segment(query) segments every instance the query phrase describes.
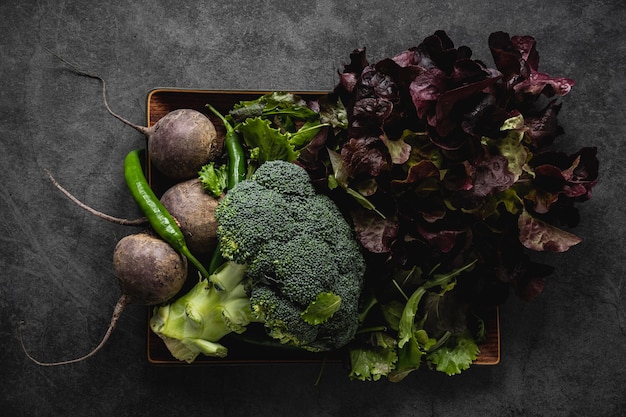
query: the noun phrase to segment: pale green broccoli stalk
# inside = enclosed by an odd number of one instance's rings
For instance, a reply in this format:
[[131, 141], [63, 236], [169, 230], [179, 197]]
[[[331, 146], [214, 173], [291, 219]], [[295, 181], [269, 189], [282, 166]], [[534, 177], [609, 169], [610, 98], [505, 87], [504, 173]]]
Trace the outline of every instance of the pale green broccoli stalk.
[[249, 323], [257, 320], [251, 311], [248, 292], [249, 282], [245, 274], [246, 266], [229, 261], [210, 276], [210, 280], [202, 279], [186, 294], [169, 304], [156, 307], [150, 320], [150, 329], [162, 339], [173, 356], [182, 361], [191, 362], [201, 353], [208, 356], [223, 357], [227, 356], [227, 348], [219, 343], [219, 339], [232, 332], [243, 333]]
[[243, 181], [227, 193], [216, 209], [215, 214], [218, 224], [218, 237], [224, 258], [248, 266], [247, 275], [252, 281], [250, 299], [253, 314], [264, 323], [268, 334], [283, 343], [314, 351], [322, 351], [340, 348], [352, 339], [358, 327], [358, 304], [363, 282], [365, 263], [352, 229], [329, 197], [316, 193], [305, 170], [296, 164], [277, 160], [267, 162], [260, 166], [250, 180]]

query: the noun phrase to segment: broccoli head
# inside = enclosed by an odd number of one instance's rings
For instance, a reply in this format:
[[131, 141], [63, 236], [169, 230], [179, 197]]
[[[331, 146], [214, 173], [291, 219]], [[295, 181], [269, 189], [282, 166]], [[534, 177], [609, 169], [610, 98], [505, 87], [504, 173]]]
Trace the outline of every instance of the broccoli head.
[[218, 225], [218, 236], [223, 257], [229, 261], [248, 266], [246, 273], [251, 282], [250, 301], [253, 314], [264, 323], [269, 335], [282, 342], [313, 351], [331, 350], [345, 345], [355, 334], [358, 324], [358, 303], [363, 283], [365, 263], [352, 230], [330, 197], [316, 193], [305, 170], [294, 163], [276, 160], [263, 163], [250, 179], [240, 183], [226, 194], [217, 206], [215, 214]]
[[151, 328], [164, 342], [174, 357], [191, 363], [199, 354], [221, 357], [227, 356], [227, 348], [218, 342], [229, 333], [243, 333], [251, 322], [263, 323], [268, 335], [282, 343], [312, 351], [325, 351], [342, 347], [353, 338], [359, 323], [358, 305], [362, 287], [365, 263], [352, 230], [330, 198], [316, 193], [305, 170], [292, 162], [271, 161], [261, 165], [249, 180], [244, 180], [228, 191], [215, 209], [221, 253], [226, 262], [207, 279], [202, 279], [187, 293], [168, 304], [156, 307], [150, 321]]

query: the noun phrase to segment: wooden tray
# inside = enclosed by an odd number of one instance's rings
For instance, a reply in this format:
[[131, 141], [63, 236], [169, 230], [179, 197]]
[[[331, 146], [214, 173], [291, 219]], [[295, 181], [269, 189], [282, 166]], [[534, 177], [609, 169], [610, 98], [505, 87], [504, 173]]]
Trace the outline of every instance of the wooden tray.
[[[346, 353], [341, 351], [325, 354], [317, 354], [289, 348], [270, 348], [245, 342], [239, 336], [227, 335], [222, 341], [229, 351], [227, 358], [211, 358], [200, 355], [191, 365], [173, 358], [160, 338], [147, 328], [147, 353], [148, 361], [153, 364], [186, 366], [203, 365], [227, 365], [273, 363], [300, 363], [343, 362]], [[202, 112], [211, 118], [219, 132], [223, 128], [221, 122], [205, 108], [208, 102], [224, 115], [236, 104], [243, 100], [253, 100], [269, 91], [235, 91], [158, 88], [149, 92], [147, 96], [147, 125], [151, 126], [167, 113], [180, 108], [191, 108]], [[487, 332], [487, 340], [479, 346], [481, 352], [474, 364], [480, 365], [497, 365], [500, 361], [500, 344], [499, 311], [496, 306], [487, 310], [484, 315]], [[173, 184], [151, 165], [148, 157], [146, 167], [148, 179], [158, 197]], [[296, 91], [295, 93], [306, 99], [314, 99], [328, 93], [321, 91]], [[262, 333], [262, 328], [251, 325], [244, 335]], [[197, 276], [195, 269], [190, 268], [190, 276]], [[199, 259], [207, 264], [209, 259]], [[181, 292], [185, 292], [190, 288], [183, 288]], [[147, 314], [150, 316], [152, 309], [150, 308]]]

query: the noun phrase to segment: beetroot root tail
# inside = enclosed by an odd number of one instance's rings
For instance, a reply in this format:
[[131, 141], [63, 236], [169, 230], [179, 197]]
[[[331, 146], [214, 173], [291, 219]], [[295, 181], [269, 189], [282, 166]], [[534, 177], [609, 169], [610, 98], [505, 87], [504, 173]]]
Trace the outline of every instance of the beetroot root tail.
[[111, 320], [108, 329], [100, 342], [92, 351], [85, 355], [74, 359], [55, 362], [42, 362], [33, 357], [27, 350], [24, 344], [21, 331], [22, 323], [20, 323], [20, 330], [19, 339], [23, 350], [26, 356], [32, 361], [38, 365], [47, 367], [71, 364], [83, 361], [95, 355], [107, 342], [114, 330], [126, 306], [131, 303], [131, 297], [123, 293], [118, 300], [113, 311]]
[[148, 221], [146, 217], [131, 220], [115, 217], [101, 212], [93, 208], [82, 202], [63, 187], [58, 182], [46, 168], [44, 170], [55, 187], [73, 202], [80, 207], [92, 214], [100, 218], [116, 224], [132, 226], [144, 226], [148, 224]]
[[76, 73], [79, 75], [98, 80], [102, 86], [102, 95], [104, 104], [107, 111], [114, 117], [143, 134], [148, 136], [151, 131], [149, 128], [135, 124], [116, 113], [110, 108], [106, 95], [106, 82], [101, 76], [83, 71], [75, 64], [62, 57], [55, 52], [47, 48], [43, 48], [48, 52], [67, 65]]

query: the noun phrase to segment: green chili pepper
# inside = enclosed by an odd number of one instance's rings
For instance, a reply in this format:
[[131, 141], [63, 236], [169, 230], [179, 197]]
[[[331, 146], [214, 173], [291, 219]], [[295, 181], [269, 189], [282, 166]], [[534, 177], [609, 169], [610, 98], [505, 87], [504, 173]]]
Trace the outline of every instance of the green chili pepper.
[[[224, 142], [224, 147], [228, 157], [228, 181], [227, 190], [231, 189], [246, 177], [246, 157], [238, 135], [234, 128], [219, 111], [209, 104], [205, 106], [214, 113], [222, 122], [226, 130]], [[209, 266], [209, 271], [214, 272], [225, 261], [221, 254], [218, 242]]]
[[231, 124], [226, 120], [224, 116], [217, 111], [214, 107], [206, 103], [206, 107], [214, 113], [223, 123], [226, 130], [226, 133], [224, 141], [224, 147], [228, 157], [228, 189], [232, 189], [236, 184], [245, 178], [246, 172], [246, 159], [245, 154], [237, 133]]
[[177, 224], [175, 220], [155, 195], [144, 175], [139, 156], [141, 150], [133, 150], [127, 154], [124, 163], [124, 172], [126, 183], [133, 197], [148, 220], [154, 231], [177, 251], [186, 257], [198, 270], [204, 277], [208, 278], [209, 274], [202, 264], [195, 258], [188, 248], [185, 241], [184, 235]]

